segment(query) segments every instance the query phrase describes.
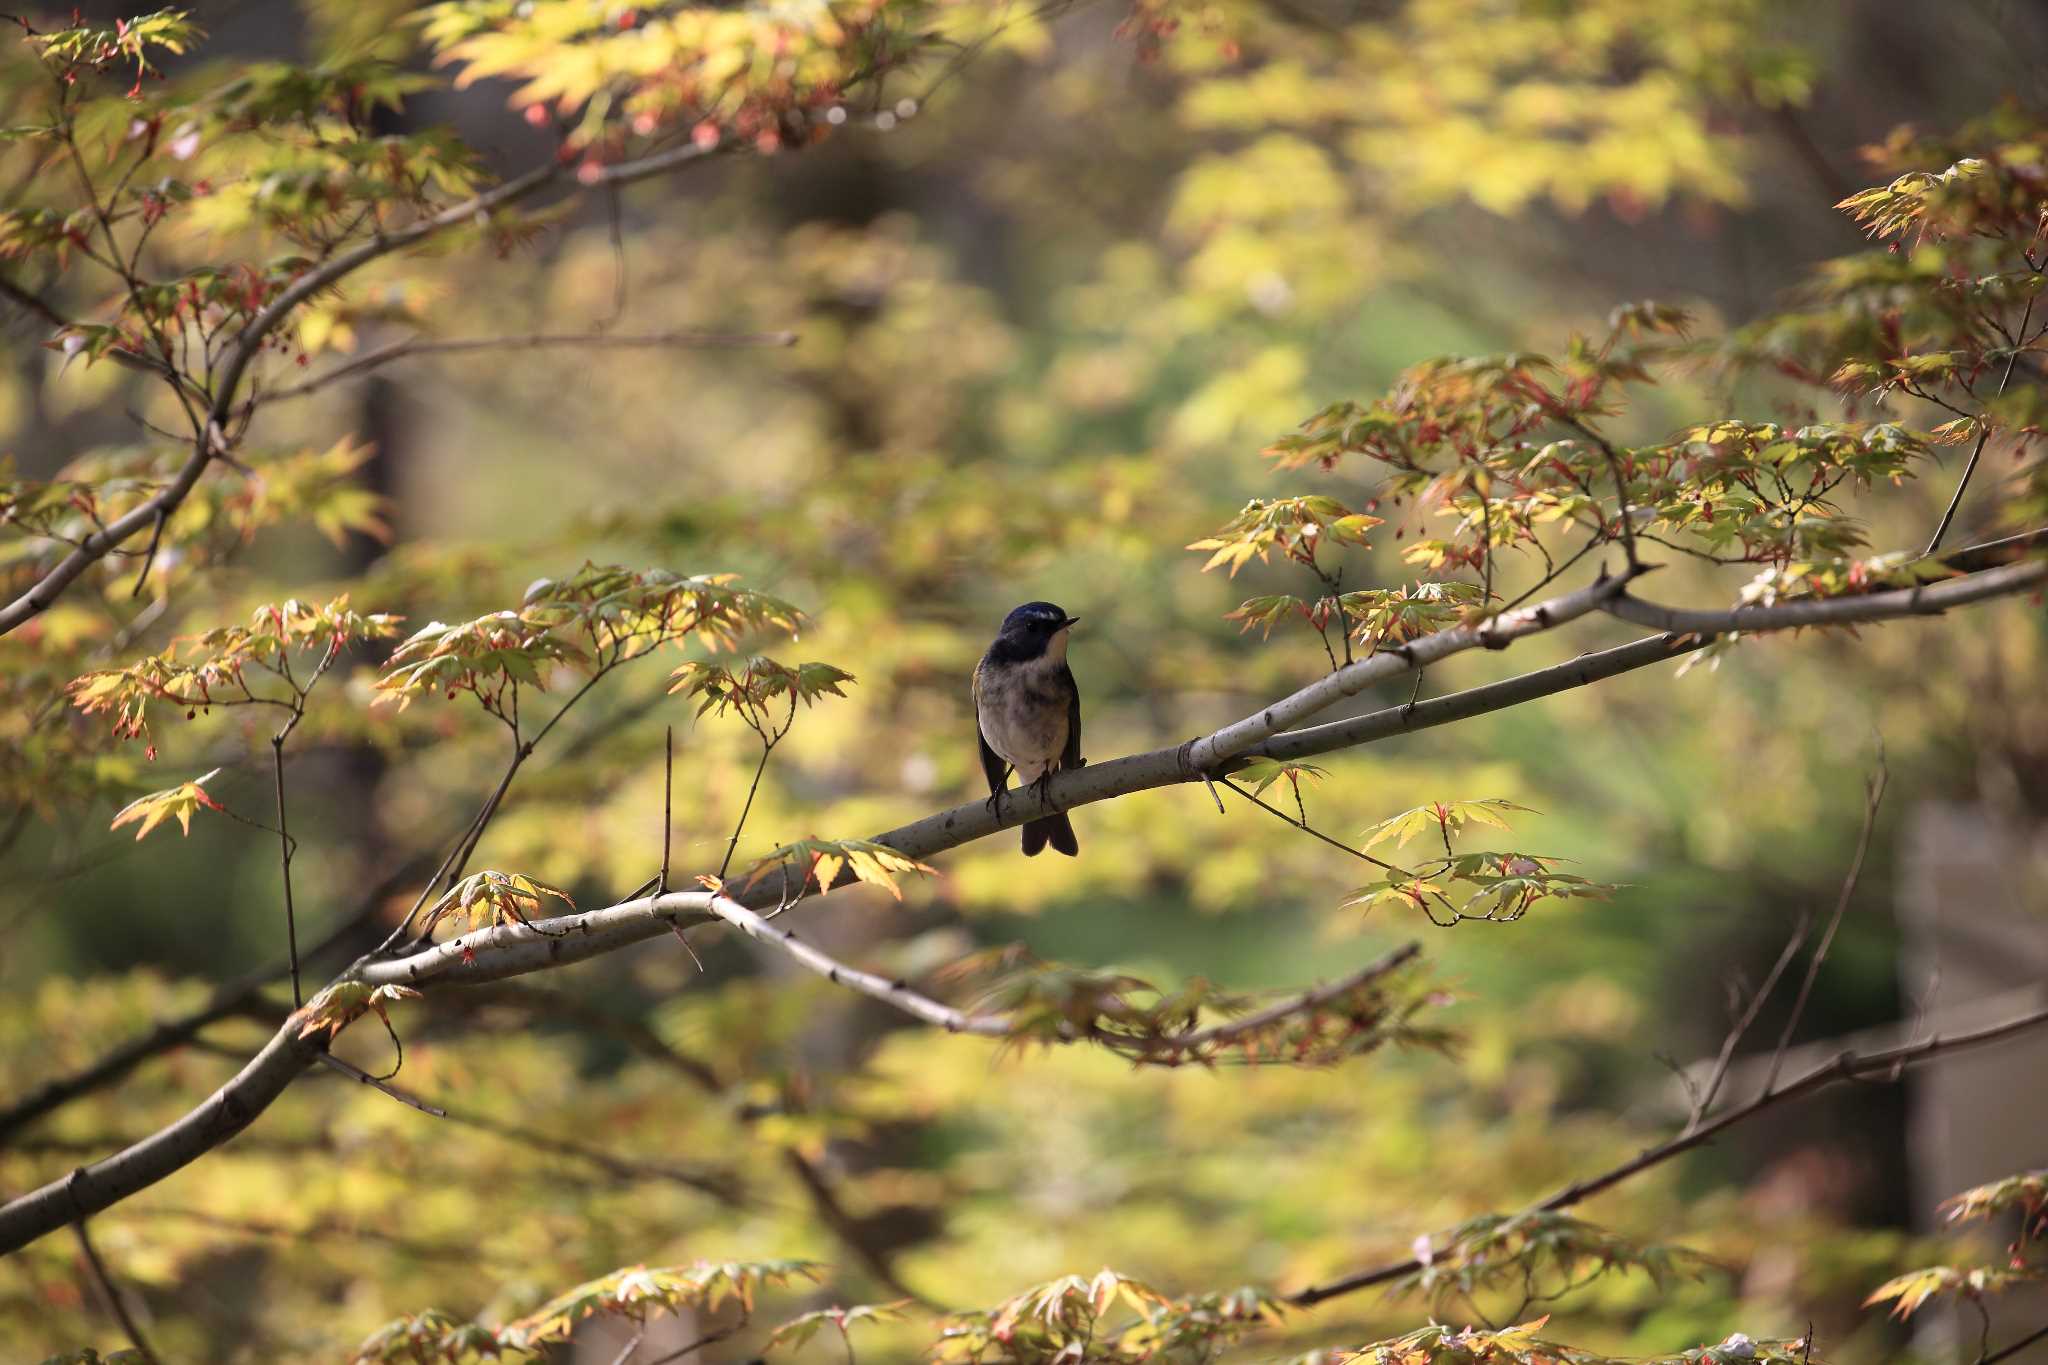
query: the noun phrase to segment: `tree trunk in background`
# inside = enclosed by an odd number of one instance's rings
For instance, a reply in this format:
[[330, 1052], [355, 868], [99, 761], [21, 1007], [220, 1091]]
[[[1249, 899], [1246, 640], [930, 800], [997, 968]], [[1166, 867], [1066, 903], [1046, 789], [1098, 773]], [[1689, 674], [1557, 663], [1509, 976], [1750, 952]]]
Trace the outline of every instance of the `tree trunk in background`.
[[[2048, 822], [2009, 819], [1987, 805], [1924, 801], [1908, 813], [1902, 839], [1898, 912], [1904, 939], [1901, 981], [1909, 1009], [1925, 1012], [1919, 1032], [1964, 1030], [2048, 1004], [2048, 904], [2042, 904], [2041, 879], [2027, 876], [2048, 849]], [[2048, 1166], [2048, 1038], [2031, 1034], [1997, 1047], [1959, 1053], [1938, 1066], [1916, 1070], [1908, 1081], [1912, 1194], [1920, 1229], [1930, 1233], [1962, 1232], [1985, 1244], [1983, 1259], [1999, 1265], [2014, 1226], [1946, 1225], [1936, 1205], [1964, 1189], [2024, 1170]], [[2048, 1290], [2036, 1289], [1995, 1296], [1988, 1302], [1993, 1350], [2048, 1322]], [[1981, 1323], [1974, 1309], [1923, 1313], [1919, 1345], [1936, 1359], [1973, 1356]], [[2017, 1365], [2048, 1364], [2048, 1340], [2010, 1358]], [[1977, 1257], [1958, 1250], [1952, 1264], [1977, 1263]]]

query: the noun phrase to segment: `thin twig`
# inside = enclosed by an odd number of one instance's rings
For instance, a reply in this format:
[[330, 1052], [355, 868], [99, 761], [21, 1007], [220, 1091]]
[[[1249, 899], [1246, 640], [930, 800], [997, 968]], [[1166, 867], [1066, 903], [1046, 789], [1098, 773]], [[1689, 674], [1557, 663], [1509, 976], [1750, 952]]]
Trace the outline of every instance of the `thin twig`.
[[[1695, 1148], [1763, 1111], [1842, 1082], [1882, 1076], [1949, 1052], [1997, 1042], [2048, 1023], [2048, 1009], [2042, 1009], [1969, 1033], [1929, 1039], [1861, 1056], [1846, 1051], [1796, 1078], [1780, 1089], [1768, 1091], [1698, 1127], [1687, 1130], [1598, 1175], [1573, 1182], [1523, 1212], [1559, 1212]], [[1412, 1258], [1347, 1275], [1288, 1294], [1285, 1301], [1296, 1306], [1309, 1306], [1365, 1288], [1400, 1279], [1422, 1268], [1421, 1260]]]
[[1354, 857], [1386, 871], [1404, 876], [1413, 876], [1408, 871], [1344, 843], [1314, 828], [1304, 819], [1296, 820], [1226, 777], [1221, 780], [1223, 785], [1248, 801], [1286, 823]]
[[705, 349], [784, 348], [794, 345], [798, 337], [794, 331], [759, 333], [673, 332], [614, 336], [601, 330], [582, 333], [530, 334], [517, 336], [435, 339], [414, 338], [390, 343], [300, 383], [266, 393], [262, 401], [270, 403], [303, 397], [402, 359], [429, 354], [459, 354], [489, 351], [553, 349]]
[[759, 941], [781, 948], [805, 968], [839, 985], [881, 1001], [916, 1018], [952, 1032], [991, 1037], [1008, 1037], [1014, 1030], [1010, 1021], [998, 1015], [969, 1015], [910, 989], [904, 982], [893, 981], [847, 965], [799, 939], [793, 931], [775, 924], [726, 896], [714, 895], [708, 903], [711, 913]]
[[160, 546], [164, 529], [168, 520], [168, 513], [160, 508], [156, 512], [150, 541], [143, 554], [141, 567], [130, 594], [131, 598], [140, 598], [145, 587]]
[[587, 1163], [615, 1179], [627, 1181], [668, 1181], [707, 1194], [729, 1205], [744, 1206], [746, 1201], [735, 1176], [717, 1168], [694, 1169], [618, 1156], [604, 1149], [481, 1115], [452, 1111], [441, 1114], [451, 1123], [500, 1137], [532, 1150], [551, 1153]]
[[290, 726], [272, 739], [273, 762], [282, 879], [288, 931], [288, 955], [294, 1008], [304, 1005], [297, 939], [292, 874], [292, 866], [295, 844], [288, 831], [284, 773], [283, 744]]
[[1261, 1029], [1350, 994], [1399, 969], [1420, 956], [1421, 943], [1412, 941], [1393, 949], [1369, 965], [1335, 981], [1278, 1001], [1270, 1006], [1203, 1029], [1167, 1037], [1147, 1046], [1170, 1051], [1190, 1051], [1226, 1046]]
[[[1764, 980], [1753, 995], [1739, 1019], [1726, 1035], [1705, 1086], [1693, 1096], [1687, 1128], [1696, 1127], [1715, 1099], [1729, 1071], [1735, 1050], [1752, 1025], [1786, 969], [1804, 943], [1811, 924], [1811, 909], [1802, 909], [1794, 930]], [[1687, 1079], [1680, 1071], [1681, 1081]]]
[[1993, 1365], [2010, 1357], [2041, 1340], [2048, 1337], [2048, 1323], [1993, 1353], [1986, 1355], [1980, 1355], [1973, 1365]]
[[367, 1085], [406, 1105], [436, 1118], [447, 1118], [447, 1111], [389, 1084], [385, 1079], [374, 1076], [326, 1051], [316, 1055], [321, 1063], [362, 1084]]
[[1816, 980], [1855, 891], [1870, 843], [1878, 810], [1888, 783], [1888, 773], [1881, 738], [1878, 747], [1876, 771], [1867, 782], [1864, 818], [1851, 864], [1842, 884], [1831, 917], [1813, 954], [1780, 1036], [1763, 1084], [1764, 1091], [1769, 1092], [1775, 1084], [1794, 1033], [1802, 1018]]
[[633, 1334], [623, 1347], [613, 1359], [610, 1365], [626, 1365], [627, 1361], [639, 1350], [647, 1328], [643, 1325]]
[[115, 1318], [136, 1350], [149, 1365], [157, 1365], [160, 1359], [127, 1306], [88, 1234], [85, 1220], [81, 1219], [71, 1224], [95, 1289], [109, 1313]]
[[659, 876], [656, 883], [656, 894], [665, 894], [668, 889], [671, 866], [672, 802], [673, 770], [673, 725], [665, 729], [665, 760], [663, 816], [662, 858]]
[[762, 752], [741, 812], [731, 835], [717, 875], [720, 881], [724, 880], [744, 828], [768, 761], [775, 746], [775, 741], [764, 738]]
[[[1924, 552], [1927, 557], [1935, 554], [1955, 517], [1970, 481], [1986, 446], [1991, 428], [1983, 413], [1976, 418], [1980, 423], [1978, 438], [1953, 495]], [[2002, 397], [2011, 378], [2020, 353], [2019, 346], [2014, 346], [1994, 398]], [[2018, 336], [2023, 340], [2035, 300], [2030, 294], [2025, 306]]]
[[740, 1323], [707, 1334], [688, 1344], [650, 1362], [646, 1365], [669, 1365], [702, 1348], [724, 1340], [735, 1334], [745, 1323]]

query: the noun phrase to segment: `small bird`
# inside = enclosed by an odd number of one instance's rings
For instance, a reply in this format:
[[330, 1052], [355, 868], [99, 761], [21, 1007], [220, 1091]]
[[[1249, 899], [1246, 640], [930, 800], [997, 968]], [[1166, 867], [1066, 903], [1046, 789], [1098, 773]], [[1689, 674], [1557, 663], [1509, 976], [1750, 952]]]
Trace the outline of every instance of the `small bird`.
[[[980, 757], [991, 788], [990, 809], [998, 815], [1009, 769], [1015, 769], [1020, 787], [1036, 783], [1042, 796], [1051, 773], [1082, 767], [1079, 691], [1066, 659], [1070, 628], [1079, 621], [1054, 604], [1041, 601], [1023, 604], [1010, 612], [974, 672], [972, 692], [977, 717]], [[1022, 850], [1027, 857], [1038, 854], [1047, 844], [1069, 857], [1078, 854], [1077, 840], [1067, 814], [1060, 812], [1027, 822], [1022, 829]]]

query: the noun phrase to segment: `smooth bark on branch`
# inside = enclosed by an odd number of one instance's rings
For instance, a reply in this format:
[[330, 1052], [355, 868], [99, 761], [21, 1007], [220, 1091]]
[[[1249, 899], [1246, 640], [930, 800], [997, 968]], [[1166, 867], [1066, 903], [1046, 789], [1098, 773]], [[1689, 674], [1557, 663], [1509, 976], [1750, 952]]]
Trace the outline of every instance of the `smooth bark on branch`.
[[[1603, 578], [1591, 586], [1475, 626], [1446, 630], [1340, 669], [1247, 719], [1186, 744], [1056, 774], [1042, 793], [1033, 785], [1002, 804], [1000, 817], [982, 800], [941, 812], [880, 835], [874, 841], [920, 860], [1042, 815], [1158, 787], [1201, 780], [1208, 771], [1272, 738], [1283, 718], [1299, 721], [1381, 679], [1467, 649], [1508, 644], [1620, 601], [1625, 579]], [[296, 1039], [296, 1025], [288, 1022], [255, 1059], [203, 1104], [165, 1129], [109, 1158], [0, 1207], [0, 1255], [72, 1221], [93, 1214], [174, 1172], [243, 1129], [310, 1063], [320, 1046]], [[498, 926], [394, 960], [361, 962], [342, 978], [382, 984], [489, 981], [568, 964], [668, 932], [682, 918], [715, 919], [707, 892], [648, 897], [535, 925]], [[1924, 612], [1926, 598], [1950, 606], [2028, 590], [2048, 576], [2048, 562], [2013, 564], [1926, 588], [1791, 605], [1830, 608], [1825, 624], [1843, 624]], [[732, 899], [751, 908], [792, 902], [806, 895], [805, 872], [785, 868]], [[1746, 619], [1742, 629], [1781, 629], [1821, 623], [1802, 612], [1791, 618]], [[1727, 1124], [1719, 1120], [1683, 1140], [1692, 1146]], [[1331, 735], [1315, 753], [1364, 742]], [[1657, 653], [1638, 641], [1629, 657], [1653, 662]], [[1507, 706], [1518, 679], [1495, 685]], [[1771, 1100], [1813, 1082], [1809, 1075]], [[853, 879], [842, 869], [835, 887]], [[1851, 1058], [1858, 1069], [1877, 1061]]]
[[1672, 632], [1711, 635], [1857, 623], [1939, 613], [1949, 608], [2048, 585], [2048, 559], [2020, 562], [1937, 583], [1882, 592], [1715, 610], [1672, 608], [1619, 593], [1604, 604], [1604, 609], [1615, 617], [1640, 625]]
[[1198, 773], [1213, 773], [1228, 760], [1370, 686], [1474, 647], [1503, 648], [1516, 639], [1548, 630], [1589, 613], [1620, 595], [1627, 579], [1604, 576], [1585, 588], [1524, 608], [1506, 612], [1478, 624], [1442, 630], [1335, 669], [1325, 677], [1251, 716], [1195, 742], [1188, 750], [1189, 763]]

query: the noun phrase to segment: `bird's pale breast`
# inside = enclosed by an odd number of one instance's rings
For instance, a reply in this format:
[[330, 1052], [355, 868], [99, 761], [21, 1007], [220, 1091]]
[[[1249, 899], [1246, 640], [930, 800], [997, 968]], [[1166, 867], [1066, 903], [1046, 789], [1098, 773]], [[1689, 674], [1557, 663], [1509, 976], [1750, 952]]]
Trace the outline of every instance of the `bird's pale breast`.
[[977, 710], [981, 732], [991, 748], [1015, 769], [1019, 785], [1033, 782], [1057, 761], [1066, 744], [1068, 728], [1068, 699], [1055, 681], [1061, 660], [1043, 659], [1002, 667], [985, 667], [978, 671]]

